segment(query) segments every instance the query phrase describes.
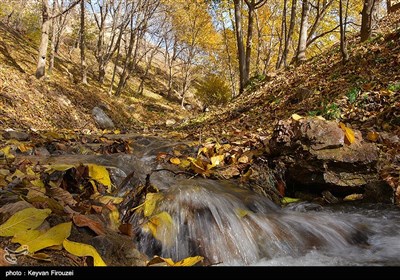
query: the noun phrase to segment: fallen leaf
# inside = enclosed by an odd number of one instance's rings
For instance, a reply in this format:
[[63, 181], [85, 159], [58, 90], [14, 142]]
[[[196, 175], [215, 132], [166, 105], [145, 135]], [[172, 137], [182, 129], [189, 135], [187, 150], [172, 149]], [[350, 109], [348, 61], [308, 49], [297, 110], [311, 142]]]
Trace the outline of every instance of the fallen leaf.
[[28, 257], [38, 260], [43, 261], [51, 262], [51, 258], [50, 255], [43, 253], [36, 253], [34, 254], [28, 254]]
[[152, 215], [155, 209], [158, 202], [159, 201], [162, 199], [162, 195], [158, 193], [147, 193], [146, 195], [143, 213], [145, 217], [148, 217]]
[[348, 144], [350, 144], [354, 143], [355, 139], [355, 135], [353, 130], [345, 125], [344, 123], [340, 122], [339, 124], [341, 128], [344, 132], [345, 133], [345, 137], [347, 140]]
[[47, 190], [47, 194], [51, 197], [66, 204], [66, 205], [75, 206], [77, 202], [73, 197], [71, 193], [65, 190], [60, 187], [52, 187]]
[[11, 152], [11, 146], [7, 146], [2, 149], [0, 151], [2, 151], [5, 157], [5, 158], [10, 159], [16, 158], [15, 157]]
[[368, 140], [373, 142], [377, 142], [377, 141], [379, 137], [379, 133], [371, 131], [369, 133], [368, 131], [367, 138]]
[[121, 233], [126, 235], [130, 237], [134, 236], [133, 235], [132, 228], [133, 228], [132, 224], [126, 223], [125, 224], [121, 224], [118, 228]]
[[166, 212], [162, 212], [156, 215], [155, 215], [150, 218], [148, 223], [146, 223], [145, 227], [147, 227], [151, 232], [153, 236], [164, 244], [167, 245], [172, 243], [174, 238], [175, 238], [175, 230], [174, 223], [170, 215]]
[[217, 166], [219, 166], [222, 162], [223, 164], [224, 159], [224, 155], [215, 155], [210, 158], [211, 164], [211, 168]]
[[238, 208], [239, 209], [235, 209], [235, 211], [238, 217], [242, 218], [248, 215], [249, 213], [249, 211], [244, 209]]
[[352, 201], [359, 200], [363, 199], [363, 194], [352, 194], [350, 195], [349, 195], [345, 197], [344, 197], [343, 201]]
[[12, 216], [4, 223], [0, 227], [0, 236], [13, 236], [20, 231], [24, 231], [30, 229], [35, 229], [40, 226], [43, 222], [49, 215], [52, 211], [49, 209], [26, 208], [26, 209], [20, 211], [16, 213]]
[[28, 230], [20, 231], [15, 234], [11, 240], [12, 244], [13, 243], [25, 244], [35, 239], [43, 233], [38, 230], [34, 229], [30, 229]]
[[101, 196], [101, 195], [99, 196], [92, 196], [91, 198], [96, 200], [104, 204], [108, 204], [111, 203], [115, 204], [119, 204], [125, 199], [122, 197], [104, 196]]
[[80, 257], [82, 257], [89, 256], [93, 258], [94, 262], [94, 266], [106, 266], [106, 264], [101, 257], [97, 251], [93, 246], [87, 244], [70, 241], [66, 239], [62, 242], [63, 246], [66, 250], [67, 251], [73, 255]]
[[73, 215], [73, 221], [76, 226], [81, 227], [88, 227], [92, 230], [98, 235], [105, 235], [105, 231], [103, 226], [102, 224], [98, 222], [93, 220], [86, 216], [81, 214], [77, 214]]
[[178, 158], [174, 157], [170, 159], [170, 162], [175, 165], [179, 165], [181, 162], [182, 161]]
[[158, 256], [154, 256], [154, 258], [147, 263], [147, 266], [151, 266], [158, 265], [164, 263], [166, 267], [167, 266], [182, 267], [188, 266], [192, 266], [205, 259], [201, 256], [189, 257], [176, 262], [175, 262], [170, 258], [165, 258]]
[[301, 116], [297, 114], [292, 114], [292, 116], [291, 116], [293, 120], [297, 121], [304, 118], [304, 117]]
[[[34, 253], [42, 249], [56, 245], [61, 245], [65, 239], [69, 237], [71, 230], [72, 222], [68, 222], [66, 223], [62, 223], [55, 226], [51, 228], [47, 231], [34, 239], [22, 245], [28, 246], [28, 250], [30, 253]], [[20, 250], [20, 246], [16, 251]]]
[[301, 201], [299, 200], [301, 199], [297, 198], [283, 197], [282, 199], [282, 203], [285, 204], [293, 203], [296, 202]]
[[66, 171], [72, 168], [76, 168], [75, 167], [74, 165], [61, 164], [57, 164], [59, 165], [48, 165], [46, 170], [44, 171], [46, 172], [53, 173], [51, 172], [58, 171]]
[[100, 183], [107, 187], [108, 187], [108, 191], [111, 192], [111, 182], [110, 178], [109, 173], [105, 167], [93, 164], [88, 164], [89, 173], [89, 177], [90, 177]]

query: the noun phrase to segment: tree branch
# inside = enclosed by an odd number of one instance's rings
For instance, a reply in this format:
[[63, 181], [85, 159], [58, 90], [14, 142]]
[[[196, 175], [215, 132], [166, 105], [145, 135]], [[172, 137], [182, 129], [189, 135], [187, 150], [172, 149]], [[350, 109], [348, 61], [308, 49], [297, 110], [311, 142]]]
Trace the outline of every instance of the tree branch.
[[81, 2], [79, 1], [85, 1], [83, 0], [78, 0], [72, 4], [67, 9], [60, 13], [56, 15], [49, 17], [49, 20], [51, 20], [55, 18], [59, 17], [65, 14], [66, 13], [67, 13], [78, 4]]

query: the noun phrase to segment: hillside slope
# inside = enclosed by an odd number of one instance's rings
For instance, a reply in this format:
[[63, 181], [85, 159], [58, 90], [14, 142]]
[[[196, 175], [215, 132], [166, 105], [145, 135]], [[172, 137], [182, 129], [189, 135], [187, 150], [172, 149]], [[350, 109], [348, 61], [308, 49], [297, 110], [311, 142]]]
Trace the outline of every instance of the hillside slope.
[[[133, 90], [128, 87], [127, 91], [131, 94], [117, 98], [107, 94], [109, 84], [101, 85], [94, 78], [95, 73], [89, 63], [89, 85], [84, 85], [76, 82], [76, 69], [79, 69], [79, 55], [72, 59], [63, 56], [64, 51], [56, 58], [55, 67], [52, 74], [43, 80], [37, 80], [34, 76], [36, 65], [37, 45], [33, 42], [1, 23], [0, 25], [0, 129], [8, 128], [30, 130], [76, 129], [80, 130], [84, 128], [92, 130], [96, 130], [96, 125], [91, 115], [91, 110], [96, 106], [102, 106], [119, 129], [140, 130], [145, 129], [154, 124], [165, 125], [165, 119], [174, 119], [178, 120], [187, 114], [178, 104], [166, 100], [161, 96], [146, 89], [143, 97], [132, 94]], [[153, 81], [158, 77], [152, 77]]]

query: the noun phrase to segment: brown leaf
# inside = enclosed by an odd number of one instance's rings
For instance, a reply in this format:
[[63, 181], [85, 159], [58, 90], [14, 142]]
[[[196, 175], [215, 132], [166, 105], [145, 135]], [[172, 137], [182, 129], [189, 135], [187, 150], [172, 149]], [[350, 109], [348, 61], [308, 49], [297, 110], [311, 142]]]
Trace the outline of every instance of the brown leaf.
[[371, 131], [369, 133], [368, 131], [367, 138], [367, 139], [373, 142], [376, 142], [378, 140], [379, 136], [379, 134], [377, 132]]
[[70, 206], [75, 206], [77, 202], [73, 197], [70, 192], [67, 191], [59, 187], [53, 187], [48, 190], [48, 195], [59, 201], [61, 201]]
[[88, 227], [98, 235], [105, 235], [105, 231], [103, 226], [99, 222], [95, 221], [84, 215], [79, 214], [75, 214], [74, 216], [73, 214], [73, 221], [76, 226], [81, 227]]
[[130, 223], [126, 224], [121, 224], [118, 228], [121, 233], [126, 235], [130, 237], [134, 236], [133, 235], [132, 228], [132, 224], [128, 224]]

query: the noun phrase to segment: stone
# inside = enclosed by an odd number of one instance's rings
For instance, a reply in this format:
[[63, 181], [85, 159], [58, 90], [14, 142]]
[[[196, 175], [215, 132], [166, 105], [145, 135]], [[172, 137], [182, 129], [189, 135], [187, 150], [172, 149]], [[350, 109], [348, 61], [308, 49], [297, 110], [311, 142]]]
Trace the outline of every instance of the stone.
[[[381, 186], [385, 184], [378, 174], [377, 167], [379, 156], [378, 148], [375, 143], [364, 142], [360, 131], [354, 130], [355, 140], [352, 144], [346, 143], [344, 132], [336, 121], [328, 121], [314, 117], [307, 117], [297, 121], [292, 119], [279, 122], [269, 142], [270, 154], [275, 165], [279, 163], [284, 166], [286, 183], [295, 186], [299, 189], [314, 189], [320, 191], [329, 189], [336, 195], [348, 194], [358, 188], [367, 191], [367, 186], [376, 185]], [[374, 193], [387, 194], [387, 192], [380, 192], [375, 190]], [[380, 201], [389, 199], [380, 197]]]
[[104, 129], [114, 129], [115, 127], [114, 123], [113, 122], [109, 116], [100, 108], [98, 107], [94, 107], [92, 111], [92, 115], [95, 121], [99, 128]]
[[3, 133], [3, 137], [6, 139], [14, 139], [20, 141], [29, 141], [30, 137], [27, 133], [20, 131], [10, 130]]
[[176, 121], [173, 119], [167, 119], [165, 123], [167, 127], [170, 127], [176, 124]]

